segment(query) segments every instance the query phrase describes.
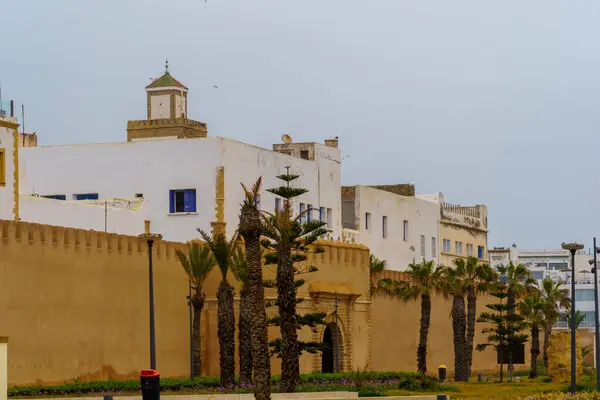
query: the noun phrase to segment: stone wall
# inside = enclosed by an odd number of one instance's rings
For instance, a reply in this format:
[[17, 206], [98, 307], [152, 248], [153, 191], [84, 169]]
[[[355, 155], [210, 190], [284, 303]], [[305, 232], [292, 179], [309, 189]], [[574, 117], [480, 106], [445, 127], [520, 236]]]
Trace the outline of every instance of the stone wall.
[[[372, 299], [371, 345], [372, 361], [372, 368], [381, 371], [416, 371], [416, 357], [419, 334], [420, 320], [420, 301], [410, 301], [405, 303], [382, 294], [375, 294]], [[436, 375], [438, 366], [442, 364], [446, 365], [449, 371], [454, 371], [454, 359], [452, 321], [450, 315], [452, 302], [440, 295], [432, 298], [431, 325], [429, 329], [427, 357], [427, 364], [429, 373]], [[482, 352], [474, 351], [472, 371], [494, 372], [499, 370], [496, 364], [496, 353], [490, 348]], [[489, 310], [484, 306], [498, 301], [490, 296], [480, 296], [477, 301], [477, 315]], [[384, 271], [373, 278], [374, 282], [383, 278], [391, 278], [395, 280], [401, 280], [405, 277], [404, 273], [395, 271]], [[476, 324], [475, 345], [486, 342], [486, 334], [481, 334], [484, 324]], [[530, 348], [526, 345], [525, 354], [527, 364], [516, 368], [528, 368], [530, 357]]]
[[[147, 246], [135, 237], [68, 228], [0, 220], [0, 336], [10, 336], [9, 384], [56, 384], [74, 379], [89, 380], [137, 378], [140, 369], [149, 367], [148, 267]], [[318, 272], [306, 275], [306, 284], [299, 289], [299, 296], [305, 299], [298, 307], [298, 313], [321, 311], [326, 312], [328, 322], [332, 322], [336, 294], [339, 302], [339, 326], [342, 331], [343, 368], [349, 370], [368, 363], [368, 313], [370, 308], [369, 295], [368, 249], [363, 246], [329, 242], [319, 242], [326, 252], [319, 254], [310, 254], [308, 262], [318, 268]], [[187, 279], [175, 256], [175, 248], [185, 248], [185, 244], [165, 241], [154, 244], [154, 265], [157, 366], [164, 377], [185, 377], [189, 372], [189, 326], [187, 300], [188, 286]], [[202, 315], [202, 335], [203, 375], [219, 375], [219, 349], [217, 337], [217, 307], [215, 295], [220, 278], [220, 271], [215, 267], [203, 287], [208, 299]], [[321, 368], [320, 355], [305, 354], [301, 359], [301, 372], [308, 373]], [[300, 335], [301, 340], [322, 339], [324, 327], [318, 327], [317, 333], [305, 328]], [[272, 358], [273, 374], [280, 373], [280, 360]], [[265, 266], [265, 278], [274, 277], [275, 267]], [[270, 327], [270, 339], [278, 337], [278, 328]], [[276, 297], [272, 289], [265, 294], [270, 298]], [[276, 307], [267, 311], [275, 314]], [[236, 310], [240, 301], [236, 298]]]

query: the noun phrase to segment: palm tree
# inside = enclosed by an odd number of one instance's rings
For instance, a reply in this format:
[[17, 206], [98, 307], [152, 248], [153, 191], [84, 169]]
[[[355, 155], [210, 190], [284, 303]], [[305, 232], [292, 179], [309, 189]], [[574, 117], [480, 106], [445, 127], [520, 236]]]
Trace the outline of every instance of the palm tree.
[[419, 343], [417, 351], [417, 366], [418, 372], [425, 375], [427, 372], [427, 349], [428, 331], [430, 326], [431, 304], [431, 297], [436, 293], [441, 292], [441, 280], [444, 267], [440, 266], [435, 266], [434, 261], [428, 261], [424, 260], [419, 264], [411, 263], [406, 271], [407, 279], [403, 281], [394, 281], [389, 278], [380, 280], [378, 286], [388, 294], [404, 301], [415, 300], [421, 299], [421, 313], [419, 337]]
[[[511, 306], [515, 305], [517, 300], [528, 294], [537, 287], [537, 280], [532, 277], [530, 272], [525, 265], [521, 264], [516, 265], [511, 261], [506, 267], [502, 266], [498, 267], [498, 269], [502, 275], [508, 287], [508, 291], [507, 304]], [[514, 309], [510, 312], [515, 313]]]
[[467, 376], [471, 375], [475, 330], [475, 325], [477, 317], [476, 302], [477, 304], [477, 295], [488, 291], [490, 285], [497, 281], [497, 275], [493, 269], [486, 263], [480, 263], [477, 257], [468, 257], [466, 260], [462, 258], [458, 258], [454, 260], [455, 266], [455, 275], [456, 279], [460, 279], [466, 290], [467, 304], [466, 348]]
[[[579, 329], [579, 328], [581, 324], [586, 318], [586, 314], [580, 310], [576, 310], [575, 313], [575, 329]], [[574, 329], [572, 328], [571, 317], [571, 313], [567, 314], [567, 325], [569, 329]]]
[[277, 302], [279, 314], [278, 322], [281, 334], [280, 347], [280, 356], [282, 360], [281, 381], [281, 392], [293, 392], [300, 380], [298, 333], [298, 323], [296, 313], [296, 293], [297, 283], [294, 278], [298, 271], [294, 264], [306, 260], [304, 253], [309, 249], [307, 247], [329, 231], [323, 227], [327, 224], [321, 220], [310, 219], [310, 210], [305, 211], [294, 217], [291, 200], [309, 191], [305, 189], [291, 187], [289, 183], [300, 177], [289, 173], [289, 166], [287, 172], [276, 177], [287, 184], [266, 190], [284, 199], [282, 209], [276, 210], [273, 214], [263, 213], [263, 247], [275, 251], [277, 267], [276, 281], [277, 293]]
[[545, 305], [540, 296], [540, 292], [535, 292], [522, 300], [518, 305], [518, 311], [526, 320], [531, 329], [531, 360], [529, 378], [532, 379], [537, 377], [537, 358], [540, 353], [539, 327], [544, 325], [544, 309]]
[[235, 326], [234, 303], [234, 288], [227, 280], [231, 260], [235, 246], [236, 235], [228, 242], [224, 234], [217, 234], [212, 236], [200, 229], [197, 230], [212, 252], [220, 269], [222, 278], [217, 291], [218, 313], [218, 337], [220, 349], [220, 384], [224, 387], [232, 387], [235, 383]]
[[260, 213], [256, 204], [260, 191], [262, 181], [260, 177], [249, 191], [243, 184], [245, 196], [241, 208], [239, 223], [239, 232], [244, 241], [247, 264], [247, 288], [250, 313], [253, 370], [254, 374], [253, 385], [254, 396], [258, 400], [269, 400], [271, 392], [271, 379], [267, 318], [265, 308], [260, 239], [263, 228]]
[[561, 309], [569, 309], [571, 304], [571, 300], [569, 296], [569, 291], [564, 282], [562, 281], [554, 282], [551, 278], [546, 278], [542, 281], [541, 290], [541, 294], [544, 305], [544, 320], [542, 326], [544, 329], [544, 335], [543, 358], [546, 371], [548, 367], [548, 351], [549, 337], [551, 333], [553, 325], [555, 325], [559, 318]]
[[372, 295], [377, 288], [378, 290], [378, 282], [375, 282], [375, 278], [374, 274], [380, 272], [384, 270], [386, 266], [386, 260], [381, 260], [376, 257], [371, 253], [369, 257], [370, 279], [370, 290]]
[[209, 248], [204, 246], [200, 246], [197, 242], [188, 243], [188, 255], [177, 248], [176, 254], [192, 286], [193, 292], [190, 300], [193, 308], [193, 365], [194, 377], [200, 376], [201, 372], [201, 345], [200, 341], [201, 333], [200, 327], [201, 319], [201, 313], [203, 308], [206, 295], [202, 291], [206, 278], [215, 266], [216, 262]]
[[451, 312], [453, 335], [455, 377], [455, 381], [468, 381], [469, 376], [468, 371], [468, 354], [466, 338], [466, 326], [465, 297], [467, 294], [467, 285], [464, 283], [462, 274], [458, 271], [448, 267], [444, 267], [443, 288], [446, 297], [452, 297], [453, 301]]
[[231, 271], [238, 282], [240, 282], [240, 307], [238, 323], [239, 363], [239, 380], [240, 384], [248, 384], [252, 382], [252, 357], [251, 328], [250, 324], [251, 314], [248, 298], [248, 263], [242, 249], [238, 247], [234, 252], [231, 265]]

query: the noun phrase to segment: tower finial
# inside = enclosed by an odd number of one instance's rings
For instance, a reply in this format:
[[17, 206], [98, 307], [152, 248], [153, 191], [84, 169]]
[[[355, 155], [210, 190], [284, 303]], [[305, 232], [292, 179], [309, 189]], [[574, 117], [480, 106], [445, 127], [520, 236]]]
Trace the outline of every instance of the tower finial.
[[168, 60], [169, 59], [166, 59], [165, 64], [165, 73], [169, 73], [168, 67], [169, 69]]

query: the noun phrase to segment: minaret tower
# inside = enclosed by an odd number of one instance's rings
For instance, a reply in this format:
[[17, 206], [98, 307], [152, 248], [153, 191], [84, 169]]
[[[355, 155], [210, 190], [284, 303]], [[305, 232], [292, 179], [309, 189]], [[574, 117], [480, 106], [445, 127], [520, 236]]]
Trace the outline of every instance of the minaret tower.
[[188, 119], [187, 102], [188, 88], [170, 74], [168, 60], [166, 60], [164, 74], [150, 83], [146, 88], [147, 98], [147, 120], [138, 120], [128, 121], [128, 141], [149, 140], [160, 138], [195, 138], [207, 136], [207, 124]]

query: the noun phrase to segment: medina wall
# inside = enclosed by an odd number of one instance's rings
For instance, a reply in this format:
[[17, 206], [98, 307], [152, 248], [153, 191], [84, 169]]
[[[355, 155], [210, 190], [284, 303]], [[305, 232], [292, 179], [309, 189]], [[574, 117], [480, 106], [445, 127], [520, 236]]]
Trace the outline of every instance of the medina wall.
[[[10, 349], [8, 378], [10, 385], [63, 383], [78, 378], [82, 380], [135, 379], [141, 369], [149, 367], [148, 264], [147, 245], [138, 241], [136, 237], [68, 228], [0, 220], [0, 336], [8, 336]], [[329, 324], [334, 320], [335, 297], [338, 297], [339, 323], [342, 333], [342, 369], [349, 370], [369, 363], [369, 288], [368, 249], [363, 246], [324, 241], [318, 244], [324, 248], [324, 253], [309, 255], [308, 262], [318, 268], [318, 272], [305, 275], [306, 284], [299, 289], [299, 296], [306, 300], [298, 304], [299, 313], [323, 311]], [[189, 375], [189, 325], [187, 301], [188, 281], [175, 255], [175, 248], [185, 248], [185, 244], [162, 241], [154, 245], [154, 268], [157, 368], [164, 377], [184, 377]], [[219, 349], [217, 335], [217, 306], [215, 296], [220, 278], [220, 271], [216, 267], [209, 276], [204, 287], [207, 299], [201, 322], [203, 375], [219, 375]], [[321, 355], [306, 354], [301, 357], [301, 373], [321, 370]], [[299, 337], [306, 340], [322, 340], [325, 327], [320, 326], [314, 331], [305, 328]], [[265, 278], [274, 277], [275, 266], [265, 266]], [[272, 358], [273, 374], [280, 373], [280, 360]], [[278, 337], [278, 327], [270, 327], [270, 339]], [[270, 289], [266, 297], [275, 298], [275, 291]], [[272, 314], [277, 310], [273, 307], [267, 311]]]
[[[382, 294], [375, 294], [372, 299], [371, 341], [372, 369], [380, 371], [416, 371], [416, 360], [420, 323], [420, 301], [403, 302]], [[454, 360], [452, 322], [450, 316], [452, 301], [444, 299], [442, 295], [432, 299], [431, 320], [428, 337], [427, 360], [427, 366], [430, 374], [437, 374], [438, 365], [446, 365], [449, 371], [454, 371]], [[472, 372], [497, 371], [499, 367], [496, 363], [496, 354], [493, 349], [489, 348], [482, 352], [474, 350]], [[484, 305], [493, 303], [498, 300], [490, 296], [480, 296], [477, 301], [477, 315], [484, 311], [489, 311]], [[374, 280], [389, 278], [401, 280], [404, 273], [393, 271], [382, 271]], [[487, 335], [480, 333], [485, 325], [477, 323], [475, 327], [476, 334], [474, 344], [485, 343]], [[530, 357], [530, 348], [526, 344], [525, 353], [525, 364], [514, 368], [528, 368]]]

